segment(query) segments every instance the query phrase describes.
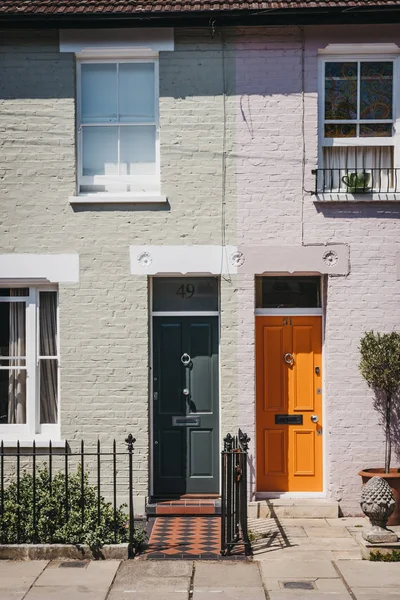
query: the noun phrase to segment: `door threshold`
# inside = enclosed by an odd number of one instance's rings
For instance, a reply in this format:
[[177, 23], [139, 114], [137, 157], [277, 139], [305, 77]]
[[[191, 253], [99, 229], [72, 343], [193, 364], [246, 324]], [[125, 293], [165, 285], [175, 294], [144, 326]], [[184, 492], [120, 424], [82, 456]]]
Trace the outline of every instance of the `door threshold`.
[[159, 503], [164, 501], [167, 502], [171, 501], [190, 500], [216, 500], [220, 499], [220, 494], [173, 494], [171, 495], [166, 494], [162, 495], [154, 495], [149, 498], [149, 503]]
[[315, 498], [320, 499], [325, 499], [327, 495], [323, 492], [288, 492], [290, 491], [282, 492], [278, 492], [255, 492], [255, 500], [272, 499], [297, 499], [295, 498], [311, 499]]

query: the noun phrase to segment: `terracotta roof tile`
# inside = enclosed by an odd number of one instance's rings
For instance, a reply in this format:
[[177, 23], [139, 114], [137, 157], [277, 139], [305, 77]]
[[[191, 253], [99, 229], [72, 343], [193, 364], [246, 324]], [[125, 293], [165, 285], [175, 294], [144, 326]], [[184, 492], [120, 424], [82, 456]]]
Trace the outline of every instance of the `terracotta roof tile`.
[[37, 15], [41, 14], [54, 16], [66, 14], [95, 14], [145, 13], [160, 14], [174, 12], [238, 11], [278, 9], [283, 10], [323, 8], [368, 7], [389, 7], [400, 6], [400, 0], [249, 0], [0, 0], [0, 15]]

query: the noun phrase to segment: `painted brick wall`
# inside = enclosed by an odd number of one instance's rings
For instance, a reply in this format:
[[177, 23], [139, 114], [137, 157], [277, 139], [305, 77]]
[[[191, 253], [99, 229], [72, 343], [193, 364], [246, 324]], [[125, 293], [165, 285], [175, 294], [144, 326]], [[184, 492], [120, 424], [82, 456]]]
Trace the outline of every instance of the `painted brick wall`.
[[[175, 51], [160, 55], [161, 154], [163, 191], [170, 200], [166, 208], [129, 206], [97, 207], [70, 206], [67, 198], [75, 192], [75, 58], [58, 52], [58, 32], [3, 32], [0, 36], [0, 252], [79, 252], [81, 264], [80, 284], [61, 286], [62, 435], [72, 439], [122, 438], [129, 429], [138, 438], [136, 454], [136, 488], [141, 500], [148, 494], [149, 432], [148, 391], [148, 281], [129, 275], [129, 244], [234, 244], [267, 246], [335, 243], [350, 244], [351, 274], [327, 279], [327, 311], [325, 325], [325, 462], [328, 495], [339, 500], [346, 515], [358, 512], [359, 481], [356, 473], [362, 466], [379, 466], [383, 455], [382, 438], [370, 393], [358, 374], [358, 343], [364, 329], [390, 330], [398, 325], [400, 314], [395, 264], [399, 229], [399, 210], [395, 204], [317, 204], [303, 188], [303, 162], [305, 190], [314, 188], [310, 170], [317, 166], [317, 50], [332, 42], [399, 41], [394, 26], [345, 28], [278, 28], [229, 31], [185, 30], [175, 32]], [[254, 391], [254, 284], [252, 276], [226, 276], [221, 279], [221, 335], [222, 433], [241, 425], [255, 440]], [[254, 490], [255, 456], [251, 455], [251, 483]], [[303, 152], [303, 79], [305, 85], [304, 108], [304, 157]]]
[[[350, 27], [307, 27], [303, 33], [300, 28], [245, 30], [236, 31], [236, 141], [234, 152], [237, 162], [237, 236], [241, 243], [250, 245], [319, 244], [332, 243], [349, 244], [352, 272], [346, 277], [328, 277], [327, 285], [324, 352], [325, 394], [324, 430], [326, 486], [329, 497], [338, 500], [344, 514], [359, 514], [360, 479], [357, 475], [360, 468], [382, 466], [384, 449], [382, 429], [378, 426], [378, 415], [373, 406], [373, 397], [358, 372], [360, 338], [365, 330], [390, 331], [398, 327], [400, 316], [399, 292], [400, 284], [396, 277], [396, 254], [399, 249], [400, 209], [396, 203], [366, 204], [317, 203], [308, 190], [313, 190], [315, 184], [310, 171], [318, 166], [318, 141], [317, 52], [331, 43], [400, 43], [396, 26], [354, 28]], [[253, 406], [254, 382], [251, 358], [254, 353], [254, 323], [241, 305], [237, 312], [245, 317], [239, 320], [238, 347], [246, 347], [246, 351], [238, 354], [238, 373], [243, 374], [239, 385], [241, 406]], [[304, 154], [302, 128], [302, 91], [304, 79]], [[304, 165], [304, 191], [302, 181], [303, 161]], [[250, 295], [246, 305], [250, 308]]]
[[[121, 441], [131, 431], [137, 439], [135, 455], [136, 485], [140, 507], [148, 493], [149, 434], [149, 336], [148, 283], [146, 278], [130, 276], [129, 244], [221, 244], [221, 214], [223, 202], [229, 203], [229, 214], [225, 215], [229, 239], [234, 242], [235, 198], [231, 196], [232, 184], [222, 195], [223, 137], [222, 60], [219, 43], [210, 39], [207, 32], [176, 34], [176, 51], [160, 55], [160, 100], [162, 173], [163, 191], [170, 199], [167, 207], [105, 206], [86, 207], [69, 205], [68, 199], [75, 191], [75, 63], [73, 55], [58, 53], [58, 32], [8, 31], [0, 34], [0, 252], [78, 252], [80, 256], [80, 283], [60, 287], [62, 434], [63, 438], [108, 441], [114, 437]], [[223, 394], [226, 401], [234, 404], [236, 380], [235, 341], [229, 327], [236, 320], [234, 297], [224, 307], [221, 335], [224, 341], [221, 362], [222, 378], [229, 383]], [[222, 281], [222, 295], [229, 298], [233, 283]]]

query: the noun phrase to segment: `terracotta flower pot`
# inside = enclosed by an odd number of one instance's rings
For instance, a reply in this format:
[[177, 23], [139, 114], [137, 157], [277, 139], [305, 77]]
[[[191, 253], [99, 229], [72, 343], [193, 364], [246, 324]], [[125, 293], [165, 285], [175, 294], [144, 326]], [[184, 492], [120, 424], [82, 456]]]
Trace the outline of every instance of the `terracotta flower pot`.
[[389, 473], [385, 473], [383, 468], [373, 468], [360, 471], [359, 474], [362, 478], [363, 485], [370, 479], [375, 476], [381, 477], [387, 481], [393, 492], [396, 503], [395, 509], [388, 521], [388, 526], [400, 525], [400, 469], [396, 468], [391, 468]]

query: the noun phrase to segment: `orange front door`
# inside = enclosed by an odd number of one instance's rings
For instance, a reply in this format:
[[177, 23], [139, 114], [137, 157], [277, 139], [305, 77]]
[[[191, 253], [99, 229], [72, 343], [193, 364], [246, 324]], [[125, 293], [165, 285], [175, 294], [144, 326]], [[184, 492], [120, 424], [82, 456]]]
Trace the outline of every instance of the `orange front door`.
[[322, 340], [321, 317], [305, 317], [257, 316], [256, 321], [256, 401], [257, 491], [280, 491], [301, 492], [322, 491], [322, 367], [321, 362]]

